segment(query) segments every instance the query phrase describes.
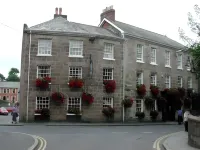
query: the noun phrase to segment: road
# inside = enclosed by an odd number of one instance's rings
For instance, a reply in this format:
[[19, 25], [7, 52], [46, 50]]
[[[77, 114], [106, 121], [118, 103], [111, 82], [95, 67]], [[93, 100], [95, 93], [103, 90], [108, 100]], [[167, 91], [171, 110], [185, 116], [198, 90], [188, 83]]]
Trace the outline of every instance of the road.
[[0, 126], [0, 132], [21, 132], [40, 136], [47, 140], [47, 146], [46, 150], [57, 150], [55, 149], [64, 150], [103, 150], [101, 149], [108, 150], [152, 150], [154, 141], [158, 138], [164, 135], [175, 132], [183, 130], [182, 126], [175, 125], [163, 126], [159, 125], [155, 126], [115, 126], [117, 127], [112, 126], [108, 127], [104, 126], [95, 127], [89, 126], [91, 127], [65, 126], [49, 126], [49, 127], [42, 125], [30, 125], [26, 126], [14, 126], [10, 127], [6, 126]]

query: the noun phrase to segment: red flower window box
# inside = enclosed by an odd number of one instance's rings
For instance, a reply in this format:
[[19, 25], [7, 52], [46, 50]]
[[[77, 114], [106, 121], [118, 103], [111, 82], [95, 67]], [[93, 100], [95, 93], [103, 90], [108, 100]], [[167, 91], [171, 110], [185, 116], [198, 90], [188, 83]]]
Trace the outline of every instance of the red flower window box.
[[84, 84], [83, 80], [81, 79], [75, 78], [71, 78], [73, 79], [70, 79], [69, 83], [69, 87], [72, 88], [82, 88]]
[[158, 87], [154, 85], [152, 85], [150, 86], [151, 94], [154, 96], [158, 96], [159, 92], [160, 92]]
[[145, 96], [146, 92], [146, 86], [143, 84], [139, 84], [141, 85], [137, 85], [137, 91], [138, 95], [143, 96]]
[[64, 103], [65, 98], [63, 94], [60, 92], [54, 92], [53, 94], [52, 92], [51, 98], [54, 102], [60, 104]]
[[36, 81], [36, 87], [43, 89], [47, 89], [49, 86], [50, 81], [51, 83], [51, 78], [49, 77], [44, 77], [42, 78], [37, 78]]
[[116, 84], [115, 80], [104, 80], [103, 84], [104, 84], [105, 91], [108, 93], [114, 93], [116, 89]]
[[87, 104], [89, 105], [93, 103], [94, 101], [94, 97], [92, 96], [93, 95], [85, 92], [83, 92], [82, 95], [82, 101]]

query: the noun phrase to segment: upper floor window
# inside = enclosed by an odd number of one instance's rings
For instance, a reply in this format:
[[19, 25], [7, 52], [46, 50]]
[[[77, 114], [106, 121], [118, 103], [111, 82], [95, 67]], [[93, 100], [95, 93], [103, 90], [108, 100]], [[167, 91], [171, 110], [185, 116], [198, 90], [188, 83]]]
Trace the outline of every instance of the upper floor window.
[[51, 67], [49, 66], [37, 66], [37, 78], [41, 78], [49, 76], [48, 77], [52, 76], [51, 75]]
[[151, 85], [155, 85], [156, 87], [157, 83], [157, 78], [156, 74], [151, 74], [150, 79], [150, 83]]
[[188, 77], [187, 84], [188, 88], [192, 88], [192, 78], [190, 77]]
[[151, 62], [149, 63], [153, 64], [156, 64], [156, 49], [155, 48], [151, 48]]
[[7, 89], [7, 93], [9, 93], [9, 89]]
[[103, 97], [103, 108], [106, 107], [110, 106], [111, 107], [113, 108], [113, 98], [109, 97]]
[[182, 58], [182, 54], [178, 54], [177, 57], [177, 69], [183, 69], [182, 64], [183, 63], [182, 60], [183, 62]]
[[13, 93], [15, 93], [15, 89], [13, 89]]
[[38, 41], [38, 55], [43, 56], [51, 56], [52, 48], [52, 40], [48, 40], [40, 39]]
[[143, 84], [143, 72], [137, 72], [137, 80], [136, 81], [137, 85]]
[[189, 72], [191, 69], [191, 58], [192, 57], [188, 56], [187, 69]]
[[82, 67], [70, 67], [69, 70], [69, 77], [72, 78], [73, 77], [78, 78], [82, 78]]
[[4, 93], [6, 93], [6, 89], [4, 89]]
[[137, 56], [136, 61], [143, 62], [143, 48], [144, 46], [140, 44], [137, 44], [137, 53], [136, 58]]
[[71, 40], [69, 43], [69, 56], [72, 57], [83, 57], [83, 41], [77, 40]]
[[170, 67], [171, 66], [170, 59], [170, 51], [165, 51], [165, 67]]
[[169, 88], [167, 89], [171, 88], [171, 77], [170, 76], [166, 76], [165, 79], [165, 88]]
[[104, 57], [102, 58], [107, 59], [114, 59], [114, 45], [110, 43], [105, 43], [104, 46]]
[[178, 87], [183, 87], [183, 80], [181, 76], [178, 76], [178, 80], [177, 81]]
[[113, 80], [113, 69], [111, 68], [104, 68], [103, 71], [103, 80]]

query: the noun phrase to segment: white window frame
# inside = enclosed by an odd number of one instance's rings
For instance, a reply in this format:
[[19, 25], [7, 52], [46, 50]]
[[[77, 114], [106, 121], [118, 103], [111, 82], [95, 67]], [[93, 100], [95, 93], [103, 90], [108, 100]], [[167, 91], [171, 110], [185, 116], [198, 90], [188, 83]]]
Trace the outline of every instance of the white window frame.
[[[48, 39], [39, 39], [38, 42], [38, 52], [37, 56], [52, 56], [52, 40]], [[42, 49], [44, 50], [41, 50]]]
[[[69, 43], [69, 57], [78, 57], [83, 58], [83, 41], [81, 40], [70, 40]], [[76, 52], [75, 50], [76, 48]]]
[[183, 77], [182, 76], [178, 76], [177, 83], [178, 87], [181, 87], [182, 89], [183, 85]]
[[[144, 100], [142, 99], [136, 99], [136, 104], [135, 108], [136, 110], [134, 111], [139, 112], [143, 112], [144, 110]], [[141, 102], [138, 104], [142, 106], [139, 107], [137, 106], [138, 102], [139, 101]]]
[[183, 67], [183, 54], [179, 53], [177, 55], [177, 69], [181, 69], [182, 71]]
[[[143, 84], [143, 72], [137, 72], [136, 75], [136, 81], [137, 85]], [[141, 78], [140, 81], [141, 79], [141, 83], [139, 83], [139, 78]], [[139, 76], [138, 77], [138, 75], [139, 75]]]
[[110, 43], [104, 43], [104, 54], [103, 59], [112, 60], [114, 60], [114, 44]]
[[192, 77], [188, 77], [187, 82], [187, 86], [188, 88], [192, 88]]
[[191, 63], [190, 65], [191, 61], [191, 57], [189, 56], [188, 55], [189, 59], [189, 63], [187, 65], [187, 71], [191, 71]]
[[165, 51], [165, 67], [170, 67], [171, 69], [171, 56], [170, 51]]
[[[41, 78], [49, 76], [47, 77], [51, 77], [51, 66], [45, 65], [38, 65], [37, 68], [37, 76], [36, 74], [37, 78]], [[47, 72], [43, 73], [40, 73], [40, 70], [44, 70], [42, 71], [47, 70], [45, 71], [49, 70], [48, 74]], [[40, 69], [40, 67], [41, 67], [41, 68]], [[48, 68], [45, 68], [46, 67]]]
[[152, 85], [156, 86], [157, 84], [157, 75], [155, 74], [151, 74], [150, 77], [150, 85]]
[[[46, 96], [46, 97], [41, 96], [37, 96], [36, 99], [36, 103], [35, 108], [36, 110], [40, 110], [44, 108], [45, 108], [49, 109], [50, 107], [50, 97]], [[41, 103], [42, 107], [41, 108], [40, 104], [37, 103]], [[42, 102], [39, 102], [40, 101]]]
[[157, 109], [157, 101], [155, 99], [154, 104], [154, 106], [149, 109], [152, 111], [156, 111]]
[[82, 79], [82, 67], [71, 67], [73, 66], [69, 67], [69, 78], [77, 78]]
[[150, 59], [150, 64], [157, 65], [157, 59], [156, 61], [157, 57], [156, 59], [157, 55], [156, 57], [157, 49], [155, 48], [151, 48]]
[[103, 68], [103, 80], [113, 80], [113, 76], [114, 70], [113, 68]]
[[103, 97], [103, 108], [108, 107], [109, 106], [113, 108], [113, 98], [111, 97]]
[[[169, 75], [165, 76], [165, 88], [171, 88], [171, 76], [167, 76]], [[168, 85], [167, 86], [167, 84], [168, 84]]]
[[[144, 52], [144, 46], [141, 44], [137, 44], [136, 53], [136, 62], [138, 62], [142, 63], [140, 62], [144, 63], [144, 57], [143, 59], [144, 54], [143, 56]], [[138, 55], [141, 55], [141, 57], [138, 57]]]
[[[69, 105], [73, 106], [70, 108], [78, 108], [76, 106], [78, 106], [78, 107], [81, 113], [81, 111], [82, 107], [81, 109], [82, 103], [82, 98], [80, 97], [68, 97], [67, 102], [67, 114], [71, 114], [72, 113], [68, 113]], [[76, 100], [78, 99], [79, 103], [80, 104], [76, 105], [76, 103], [74, 102], [73, 101], [77, 101]], [[72, 102], [70, 105], [70, 102], [71, 100]], [[74, 106], [76, 107], [73, 107]]]

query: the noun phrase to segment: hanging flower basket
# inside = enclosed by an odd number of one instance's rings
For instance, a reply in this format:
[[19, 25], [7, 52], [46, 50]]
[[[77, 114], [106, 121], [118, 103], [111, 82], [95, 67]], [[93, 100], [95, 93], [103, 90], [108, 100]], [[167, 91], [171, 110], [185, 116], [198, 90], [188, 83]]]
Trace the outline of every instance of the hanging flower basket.
[[91, 105], [94, 101], [94, 97], [92, 96], [93, 95], [85, 92], [83, 92], [82, 95], [82, 101], [88, 105]]
[[143, 84], [139, 84], [141, 85], [137, 85], [136, 89], [137, 87], [137, 92], [139, 96], [145, 96], [146, 92], [146, 86]]
[[107, 93], [114, 93], [116, 88], [116, 84], [115, 80], [104, 80], [103, 82], [105, 90]]
[[145, 97], [145, 105], [147, 109], [149, 109], [155, 106], [155, 99], [154, 99], [150, 97]]
[[134, 100], [135, 99], [131, 98], [126, 97], [122, 102], [122, 104], [125, 108], [129, 108], [132, 107]]
[[109, 106], [104, 108], [103, 108], [102, 112], [105, 117], [109, 119], [113, 118], [114, 117], [115, 109]]
[[150, 88], [152, 96], [157, 97], [159, 95], [159, 91], [160, 92], [158, 87], [154, 85], [151, 85]]
[[52, 93], [51, 97], [52, 101], [53, 101], [57, 104], [63, 104], [64, 102], [65, 97], [64, 96], [61, 92], [55, 92], [53, 93]]
[[76, 78], [71, 78], [69, 82], [69, 87], [73, 89], [78, 89], [83, 87], [84, 83], [82, 79]]
[[51, 83], [51, 78], [49, 77], [46, 77], [42, 78], [37, 78], [36, 81], [36, 87], [37, 87], [41, 89], [47, 89], [49, 86], [50, 81]]

